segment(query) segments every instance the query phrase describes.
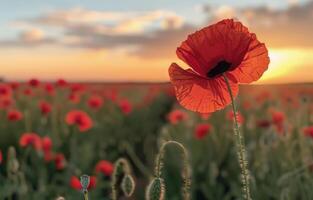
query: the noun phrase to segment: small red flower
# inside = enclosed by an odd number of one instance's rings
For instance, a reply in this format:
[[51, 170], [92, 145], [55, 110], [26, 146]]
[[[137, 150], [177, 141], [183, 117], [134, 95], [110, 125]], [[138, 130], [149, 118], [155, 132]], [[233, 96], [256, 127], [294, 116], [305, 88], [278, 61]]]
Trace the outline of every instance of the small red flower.
[[46, 116], [47, 115], [51, 112], [52, 108], [51, 109], [51, 104], [45, 101], [41, 101], [39, 102], [39, 106], [41, 113], [41, 114]]
[[92, 189], [96, 187], [97, 180], [95, 176], [90, 176], [90, 182], [88, 188], [88, 189]]
[[62, 79], [58, 79], [56, 82], [56, 86], [61, 87], [66, 87], [68, 83], [67, 82], [66, 80]]
[[212, 128], [210, 124], [198, 124], [195, 129], [194, 135], [196, 139], [200, 140], [204, 138], [206, 135], [210, 133], [211, 129]]
[[71, 91], [74, 92], [79, 92], [84, 91], [85, 88], [84, 85], [80, 84], [72, 84], [71, 87]]
[[30, 86], [34, 87], [38, 87], [40, 85], [40, 81], [38, 79], [32, 78], [34, 79], [30, 79], [28, 83], [29, 83]]
[[88, 102], [87, 103], [90, 108], [95, 109], [100, 109], [102, 107], [103, 103], [103, 99], [101, 97], [97, 96], [91, 96], [88, 100]]
[[0, 164], [1, 164], [3, 160], [2, 151], [0, 149]]
[[[242, 113], [237, 112], [237, 121], [239, 124], [243, 124], [244, 123], [244, 119], [242, 115], [240, 114]], [[227, 119], [231, 121], [235, 120], [234, 119], [234, 115], [233, 111], [229, 111], [227, 114]]]
[[6, 109], [10, 107], [13, 103], [13, 99], [11, 98], [3, 98], [5, 99], [0, 99], [0, 109]]
[[106, 176], [111, 176], [112, 172], [113, 174], [114, 167], [112, 163], [108, 161], [104, 160], [99, 161], [96, 165], [95, 170], [98, 174], [99, 172], [103, 173]]
[[311, 137], [313, 138], [313, 126], [307, 126], [309, 127], [304, 127], [303, 130], [303, 132], [306, 136]]
[[10, 85], [13, 90], [17, 90], [19, 88], [20, 84], [17, 82], [11, 82]]
[[122, 99], [124, 100], [120, 100], [118, 106], [119, 104], [119, 107], [124, 114], [127, 115], [130, 113], [131, 113], [132, 109], [132, 105], [131, 104], [127, 99]]
[[55, 155], [54, 159], [55, 165], [57, 170], [63, 170], [65, 167], [66, 163], [65, 156], [61, 153], [59, 153]]
[[[82, 188], [79, 178], [75, 176], [72, 176], [70, 180], [70, 185], [73, 189], [81, 191], [79, 190], [82, 190]], [[92, 189], [96, 187], [96, 177], [94, 176], [90, 176], [90, 182], [88, 186], [88, 190]]]
[[104, 92], [104, 96], [113, 102], [115, 102], [116, 101], [118, 97], [118, 92], [114, 89], [110, 89], [112, 90], [106, 91]]
[[271, 112], [272, 116], [272, 122], [275, 126], [277, 131], [281, 134], [284, 130], [284, 128], [285, 114], [283, 112], [277, 111], [273, 111]]
[[0, 97], [3, 98], [7, 98], [11, 97], [12, 93], [11, 87], [7, 86], [9, 85], [4, 84], [0, 84]]
[[80, 95], [76, 94], [77, 93], [72, 92], [69, 96], [68, 98], [70, 102], [74, 104], [78, 104], [80, 101]]
[[23, 115], [20, 111], [16, 110], [10, 110], [10, 112], [9, 110], [7, 114], [7, 118], [10, 122], [11, 121], [15, 122], [21, 120], [23, 117]]
[[92, 127], [93, 123], [91, 118], [90, 118], [88, 114], [83, 111], [78, 110], [75, 110], [68, 112], [66, 116], [65, 120], [68, 125], [77, 125], [80, 131], [83, 132], [88, 130]]
[[54, 84], [48, 83], [46, 83], [44, 87], [45, 91], [51, 96], [53, 96], [55, 93], [55, 89], [53, 85]]
[[28, 88], [26, 88], [23, 92], [24, 95], [27, 96], [32, 96], [33, 94], [33, 93], [32, 89]]
[[48, 152], [51, 151], [52, 147], [52, 141], [50, 137], [46, 136], [42, 138], [42, 149], [44, 152]]
[[263, 128], [267, 128], [271, 126], [271, 121], [267, 120], [259, 120], [256, 122], [257, 126], [258, 127]]
[[79, 178], [75, 177], [77, 176], [72, 176], [70, 180], [70, 184], [71, 188], [72, 188], [76, 190], [81, 190], [82, 188]]
[[170, 123], [172, 124], [176, 124], [185, 120], [187, 120], [188, 117], [186, 113], [180, 110], [174, 110], [170, 112], [167, 117]]
[[42, 148], [41, 138], [35, 133], [24, 133], [20, 138], [19, 142], [20, 146], [24, 148], [30, 146], [32, 146], [34, 149], [39, 150]]
[[54, 160], [54, 155], [52, 151], [44, 151], [44, 159], [46, 162], [50, 162], [50, 161]]
[[272, 122], [275, 124], [282, 124], [284, 122], [285, 118], [285, 114], [283, 112], [277, 111], [273, 111], [272, 114]]

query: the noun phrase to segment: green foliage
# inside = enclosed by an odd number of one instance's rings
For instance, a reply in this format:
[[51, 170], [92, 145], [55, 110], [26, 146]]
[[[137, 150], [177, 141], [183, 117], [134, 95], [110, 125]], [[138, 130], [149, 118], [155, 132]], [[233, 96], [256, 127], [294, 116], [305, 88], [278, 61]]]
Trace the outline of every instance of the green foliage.
[[[190, 189], [191, 199], [203, 199], [212, 200], [221, 199], [230, 200], [239, 199], [241, 195], [240, 172], [235, 149], [232, 121], [227, 118], [229, 108], [215, 113], [207, 119], [201, 117], [197, 114], [186, 112], [188, 119], [172, 124], [167, 120], [167, 116], [171, 109], [179, 108], [172, 97], [160, 93], [148, 104], [140, 105], [141, 99], [137, 93], [131, 91], [126, 95], [133, 104], [133, 111], [127, 115], [123, 114], [116, 103], [110, 100], [106, 100], [104, 106], [98, 110], [93, 110], [86, 105], [86, 100], [90, 94], [88, 92], [81, 95], [81, 102], [77, 104], [69, 103], [67, 97], [68, 91], [58, 91], [55, 96], [42, 95], [39, 88], [38, 95], [33, 97], [18, 96], [14, 107], [24, 113], [23, 120], [15, 122], [6, 120], [6, 110], [0, 110], [1, 123], [0, 128], [0, 149], [3, 154], [3, 161], [0, 165], [0, 199], [22, 199], [28, 200], [55, 199], [60, 196], [68, 200], [82, 199], [81, 191], [71, 188], [70, 181], [72, 176], [79, 177], [84, 174], [96, 177], [96, 187], [88, 190], [89, 199], [111, 199], [111, 181], [115, 173], [111, 177], [95, 171], [95, 167], [99, 160], [115, 161], [122, 157], [126, 159], [132, 168], [131, 174], [125, 173], [123, 167], [116, 167], [117, 180], [116, 185], [120, 196], [131, 196], [130, 199], [145, 200], [145, 193], [149, 199], [163, 199], [178, 200], [182, 199], [184, 184], [190, 184], [184, 180], [183, 171], [191, 174], [192, 184]], [[286, 103], [279, 95], [266, 99], [262, 102], [256, 102], [256, 97], [260, 89], [246, 90], [242, 90], [242, 99], [238, 99], [239, 109], [245, 120], [240, 128], [246, 138], [247, 156], [249, 163], [248, 167], [251, 179], [251, 195], [253, 200], [292, 200], [296, 199], [307, 200], [313, 199], [313, 139], [303, 134], [303, 127], [313, 124], [312, 112], [310, 108], [312, 104], [312, 96], [307, 97], [305, 102], [301, 101], [303, 95], [292, 93], [292, 97], [299, 100], [298, 107], [293, 107], [293, 103]], [[52, 152], [57, 153], [63, 153], [65, 157], [64, 169], [59, 170], [54, 162], [46, 162], [42, 151], [38, 151], [31, 147], [22, 149], [19, 144], [19, 137], [26, 132], [34, 132], [42, 136], [50, 136], [53, 142]], [[79, 132], [77, 128], [67, 125], [64, 121], [66, 113], [73, 109], [80, 109], [86, 111], [93, 120], [93, 128], [86, 132]], [[159, 152], [159, 148], [164, 142], [171, 140], [181, 142], [188, 152], [188, 163], [189, 167], [185, 167], [182, 155], [182, 151], [178, 148], [168, 148], [164, 154], [164, 159], [161, 176], [155, 178], [149, 182], [154, 175], [155, 165], [155, 157]], [[256, 124], [259, 119], [272, 120], [270, 110], [278, 110], [284, 113], [283, 132], [279, 132], [273, 123], [267, 127], [261, 127]], [[200, 123], [210, 124], [212, 128], [206, 136], [200, 139], [194, 136], [195, 128]], [[42, 99], [49, 101], [53, 106], [52, 112], [46, 117], [42, 116], [38, 108], [38, 102]], [[249, 109], [245, 108], [244, 103], [247, 99], [252, 105]], [[249, 95], [252, 90], [257, 94]], [[149, 185], [147, 192], [144, 189]]]

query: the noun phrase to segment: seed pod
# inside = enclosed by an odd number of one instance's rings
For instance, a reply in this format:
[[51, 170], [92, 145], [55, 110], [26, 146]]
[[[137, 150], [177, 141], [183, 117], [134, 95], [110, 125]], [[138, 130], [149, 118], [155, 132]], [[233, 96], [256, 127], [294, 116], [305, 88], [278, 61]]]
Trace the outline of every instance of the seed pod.
[[8, 152], [8, 162], [7, 167], [8, 173], [15, 174], [18, 172], [19, 168], [19, 163], [16, 157], [16, 152], [14, 147], [10, 146]]
[[80, 181], [83, 191], [87, 191], [87, 189], [90, 183], [90, 177], [87, 175], [83, 175], [80, 177]]
[[149, 185], [146, 192], [146, 200], [164, 200], [165, 192], [165, 187], [164, 180], [161, 178], [154, 178]]
[[123, 178], [121, 185], [121, 188], [123, 192], [126, 197], [130, 197], [133, 193], [135, 189], [135, 183], [133, 177], [130, 175], [125, 175]]

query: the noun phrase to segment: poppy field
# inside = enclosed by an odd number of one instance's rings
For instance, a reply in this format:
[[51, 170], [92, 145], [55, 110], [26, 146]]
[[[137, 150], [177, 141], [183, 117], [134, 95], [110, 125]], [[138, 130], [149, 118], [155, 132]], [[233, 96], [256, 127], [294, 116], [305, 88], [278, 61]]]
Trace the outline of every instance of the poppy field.
[[[11, 83], [1, 84], [1, 155], [0, 160], [1, 178], [0, 189], [1, 199], [55, 199], [61, 195], [66, 199], [83, 199], [79, 177], [84, 174], [90, 175], [89, 199], [111, 199], [111, 185], [114, 163], [120, 158], [126, 159], [129, 163], [136, 190], [130, 199], [144, 199], [145, 191], [154, 173], [155, 159], [161, 145], [166, 141], [173, 140], [182, 143], [188, 152], [188, 165], [191, 171], [191, 183], [190, 188], [192, 199], [235, 199], [240, 197], [240, 181], [232, 130], [232, 112], [230, 107], [210, 115], [193, 113], [185, 110], [177, 104], [171, 85], [167, 84], [155, 85], [105, 85], [68, 83], [62, 80], [52, 83], [42, 83], [35, 79], [25, 83]], [[255, 199], [312, 199], [313, 173], [313, 161], [312, 156], [313, 146], [312, 89], [311, 85], [285, 85], [283, 86], [244, 86], [240, 88], [239, 109], [238, 121], [245, 136], [248, 155], [251, 180], [251, 193]], [[181, 150], [174, 145], [166, 150], [163, 169], [166, 199], [181, 199], [183, 184], [180, 171], [183, 166]], [[119, 195], [122, 199], [123, 192], [119, 190]]]

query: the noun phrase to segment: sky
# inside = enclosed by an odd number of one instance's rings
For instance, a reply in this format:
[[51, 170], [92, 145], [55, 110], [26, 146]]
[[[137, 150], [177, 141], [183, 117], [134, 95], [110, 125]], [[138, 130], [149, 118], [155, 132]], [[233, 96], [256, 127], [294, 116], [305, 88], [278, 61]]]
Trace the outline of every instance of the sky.
[[6, 80], [26, 80], [30, 78], [38, 78], [44, 80], [53, 80], [59, 78], [76, 81], [168, 81], [168, 67], [173, 62], [180, 62], [175, 54], [175, 50], [188, 35], [201, 28], [225, 18], [234, 18], [243, 22], [251, 31], [256, 33], [260, 41], [264, 42], [268, 46], [271, 63], [268, 70], [257, 83], [263, 84], [309, 82], [313, 82], [313, 1], [309, 0], [212, 0], [208, 1], [200, 0], [122, 0], [30, 0], [26, 1], [14, 0], [9, 1], [0, 0], [0, 77]]

